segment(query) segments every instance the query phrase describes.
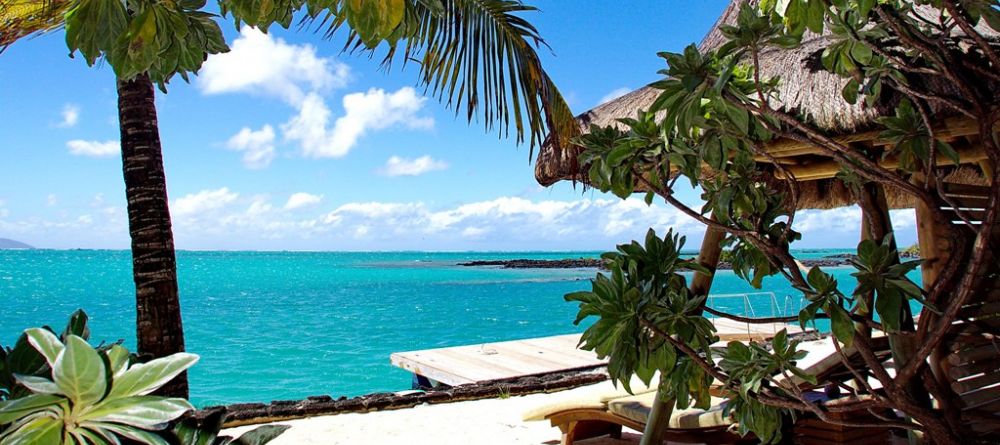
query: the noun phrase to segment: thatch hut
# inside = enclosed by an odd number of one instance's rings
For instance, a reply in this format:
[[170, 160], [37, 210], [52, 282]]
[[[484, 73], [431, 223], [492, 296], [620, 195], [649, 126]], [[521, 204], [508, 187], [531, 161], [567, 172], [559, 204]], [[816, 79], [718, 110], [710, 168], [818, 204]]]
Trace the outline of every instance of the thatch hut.
[[[781, 77], [775, 107], [801, 116], [842, 143], [866, 147], [877, 153], [889, 143], [878, 138], [875, 120], [891, 111], [898, 98], [890, 94], [880, 103], [868, 108], [862, 101], [852, 106], [840, 96], [847, 80], [825, 71], [819, 61], [819, 54], [829, 42], [829, 35], [807, 35], [801, 47], [794, 50], [773, 49], [762, 52], [760, 60], [762, 78]], [[1000, 433], [1000, 386], [995, 385], [1000, 374], [1000, 355], [992, 345], [983, 346], [982, 337], [960, 346], [953, 336], [949, 348], [932, 357], [931, 367], [942, 381], [947, 381], [963, 402], [962, 413], [995, 420], [975, 426], [973, 435]], [[936, 136], [950, 143], [960, 155], [959, 166], [944, 159], [938, 162], [946, 173], [944, 193], [967, 214], [981, 219], [991, 195], [998, 192], [985, 187], [994, 174], [979, 141], [978, 122], [933, 110], [940, 125], [935, 130]], [[764, 148], [775, 160], [794, 175], [800, 190], [799, 208], [827, 209], [853, 205], [859, 200], [835, 175], [840, 171], [839, 165], [816, 147], [792, 140], [781, 139]], [[873, 192], [881, 214], [876, 220], [888, 226], [890, 208], [916, 208], [920, 251], [926, 262], [922, 270], [924, 283], [933, 283], [951, 252], [950, 242], [930, 216], [930, 210], [917, 205], [911, 197], [891, 188], [878, 188]], [[580, 114], [577, 119], [584, 133], [592, 126], [621, 126], [617, 119], [637, 116], [637, 112], [648, 108], [659, 95], [659, 90], [646, 86]], [[535, 172], [537, 181], [544, 187], [563, 180], [587, 183], [586, 166], [578, 165], [577, 158], [580, 148], [546, 143], [539, 153]], [[986, 320], [987, 337], [1000, 331], [1000, 283], [994, 283], [978, 300], [961, 310], [980, 326], [977, 331], [964, 322], [956, 322], [954, 330], [965, 334], [982, 331], [981, 325]], [[718, 48], [726, 42], [719, 27], [735, 24], [741, 2], [732, 1], [698, 47], [704, 52]], [[698, 260], [712, 271], [717, 264], [724, 234], [710, 227]], [[711, 276], [696, 274], [691, 286], [693, 292], [708, 293], [712, 283]], [[896, 168], [900, 162], [891, 156], [878, 161], [885, 168]], [[762, 169], [777, 174], [773, 164], [766, 158], [757, 158]], [[650, 419], [646, 434], [657, 438], [656, 419]], [[929, 88], [947, 91], [952, 87], [946, 84], [931, 84]], [[915, 14], [928, 13], [929, 8], [917, 6]], [[997, 37], [991, 30], [983, 30], [985, 34]], [[864, 215], [867, 222], [873, 215]]]
[[[830, 35], [807, 34], [801, 46], [793, 50], [770, 48], [760, 54], [761, 78], [780, 77], [776, 102], [771, 105], [782, 110], [797, 113], [819, 128], [841, 135], [838, 140], [846, 143], [885, 146], [887, 142], [878, 140], [878, 131], [873, 131], [876, 119], [890, 111], [897, 98], [890, 96], [874, 107], [866, 107], [862, 101], [852, 105], [846, 102], [840, 94], [848, 81], [823, 69], [818, 56], [829, 43]], [[828, 209], [854, 204], [854, 199], [841, 182], [831, 178], [839, 171], [839, 165], [830, 158], [820, 154], [817, 148], [793, 140], [779, 140], [768, 147], [768, 151], [799, 180], [801, 192], [799, 207], [803, 209]], [[935, 135], [954, 146], [960, 155], [964, 168], [952, 167], [947, 182], [975, 185], [986, 185], [979, 163], [987, 158], [977, 147], [978, 124], [969, 120], [952, 117], [944, 120]], [[617, 119], [635, 117], [638, 111], [648, 109], [661, 91], [651, 86], [645, 86], [576, 116], [582, 131], [587, 132], [590, 126], [622, 126]], [[561, 147], [547, 142], [539, 152], [535, 168], [536, 181], [548, 187], [562, 179], [587, 183], [586, 170], [577, 163], [578, 146]], [[702, 52], [719, 49], [726, 41], [719, 27], [735, 24], [741, 1], [732, 1], [698, 46]], [[914, 208], [913, 198], [888, 189], [886, 193], [891, 208]], [[881, 162], [884, 167], [896, 167], [899, 161], [891, 157]], [[950, 86], [942, 84], [933, 87], [947, 90]]]

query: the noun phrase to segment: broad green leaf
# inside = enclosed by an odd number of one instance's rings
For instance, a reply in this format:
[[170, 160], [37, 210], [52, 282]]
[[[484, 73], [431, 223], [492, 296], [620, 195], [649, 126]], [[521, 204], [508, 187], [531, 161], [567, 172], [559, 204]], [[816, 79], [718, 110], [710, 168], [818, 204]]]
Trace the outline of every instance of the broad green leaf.
[[97, 431], [85, 428], [76, 428], [76, 433], [90, 442], [83, 442], [83, 444], [92, 444], [96, 445], [113, 444], [118, 444], [118, 439], [111, 433], [106, 434], [102, 431]]
[[914, 283], [908, 279], [902, 278], [904, 279], [888, 279], [887, 282], [891, 283], [897, 287], [907, 295], [911, 298], [919, 298], [922, 294], [922, 289]]
[[103, 398], [107, 388], [106, 374], [104, 363], [97, 351], [81, 338], [71, 334], [67, 339], [66, 349], [59, 355], [53, 368], [53, 377], [56, 385], [62, 390], [64, 394], [76, 404], [83, 405], [92, 405]]
[[127, 27], [128, 15], [125, 6], [125, 2], [118, 0], [78, 0], [73, 8], [67, 12], [65, 20], [66, 42], [72, 54], [78, 50], [82, 53], [88, 64], [92, 66], [103, 54], [110, 53]]
[[83, 422], [81, 426], [95, 431], [104, 430], [110, 431], [118, 435], [138, 442], [142, 444], [151, 445], [170, 445], [161, 435], [155, 433], [126, 425], [122, 425], [113, 423], [101, 422]]
[[61, 443], [63, 422], [53, 417], [44, 416], [36, 418], [13, 431], [8, 433], [2, 440], [2, 445], [28, 445], [57, 444]]
[[787, 329], [782, 329], [776, 334], [772, 340], [773, 349], [777, 352], [784, 352], [787, 348], [788, 344]]
[[57, 359], [64, 349], [64, 345], [55, 334], [45, 329], [39, 328], [33, 328], [25, 331], [29, 342], [46, 360], [50, 367], [54, 367]]
[[179, 398], [165, 398], [153, 396], [138, 396], [115, 399], [100, 404], [80, 416], [82, 421], [110, 422], [133, 426], [145, 429], [154, 429], [158, 426], [175, 419], [194, 408], [187, 400]]
[[22, 333], [18, 338], [13, 348], [9, 352], [6, 359], [6, 368], [4, 378], [8, 379], [10, 385], [14, 385], [12, 373], [27, 375], [48, 375], [50, 367], [46, 359], [31, 343], [27, 333]]
[[262, 426], [243, 434], [232, 442], [230, 443], [233, 445], [262, 445], [266, 444], [282, 434], [288, 429], [292, 427], [288, 425], [265, 425], [267, 426]]
[[54, 406], [65, 399], [61, 397], [52, 395], [31, 395], [23, 398], [4, 401], [0, 402], [0, 425], [10, 423], [22, 417], [31, 412]]
[[848, 314], [842, 307], [834, 305], [830, 310], [831, 324], [831, 328], [836, 338], [846, 346], [850, 347], [853, 343], [854, 338], [853, 337], [855, 332], [853, 323]]
[[76, 335], [88, 341], [90, 333], [88, 325], [88, 315], [81, 309], [79, 309], [72, 314], [60, 338], [65, 338], [69, 335]]
[[117, 379], [118, 378], [127, 371], [130, 359], [128, 351], [123, 347], [119, 345], [114, 345], [105, 352], [110, 368], [109, 370], [112, 374], [113, 378]]
[[195, 364], [199, 359], [198, 355], [186, 353], [177, 353], [170, 356], [156, 359], [146, 363], [134, 365], [115, 380], [109, 396], [114, 397], [140, 396], [149, 394], [165, 384], [181, 373]]
[[852, 105], [857, 103], [858, 94], [860, 90], [860, 86], [856, 79], [851, 79], [845, 86], [842, 91], [842, 95], [845, 100]]
[[226, 411], [221, 409], [211, 411], [208, 415], [198, 421], [189, 415], [177, 423], [173, 430], [174, 434], [178, 440], [180, 445], [224, 445], [216, 442], [216, 438], [223, 425]]
[[875, 308], [886, 331], [891, 332], [898, 331], [900, 326], [900, 318], [902, 310], [902, 306], [905, 300], [901, 298], [898, 292], [892, 291], [886, 291], [884, 292], [879, 292], [875, 299]]
[[938, 140], [933, 141], [937, 144], [937, 148], [939, 152], [949, 159], [953, 164], [958, 165], [961, 163], [960, 157], [956, 150], [952, 146], [946, 142]]
[[14, 375], [16, 381], [30, 390], [35, 393], [46, 394], [61, 395], [63, 394], [59, 387], [53, 382], [48, 379], [42, 377], [19, 375]]

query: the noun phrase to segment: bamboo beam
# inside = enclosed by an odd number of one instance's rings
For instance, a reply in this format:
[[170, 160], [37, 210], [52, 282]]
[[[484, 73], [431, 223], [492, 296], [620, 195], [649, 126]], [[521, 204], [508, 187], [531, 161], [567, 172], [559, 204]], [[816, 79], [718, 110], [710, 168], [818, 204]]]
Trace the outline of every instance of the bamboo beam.
[[[709, 270], [711, 274], [704, 274], [700, 272], [695, 273], [690, 286], [691, 291], [693, 295], [705, 295], [709, 293], [722, 251], [722, 243], [727, 235], [724, 231], [713, 226], [709, 226], [704, 237], [697, 261], [701, 265]], [[666, 398], [665, 388], [662, 382], [668, 376], [661, 376], [661, 383], [658, 389], [657, 396], [654, 401], [643, 434], [640, 445], [657, 445], [662, 444], [667, 431], [675, 400]]]
[[[979, 133], [978, 123], [966, 118], [949, 118], [944, 120], [939, 127], [935, 128], [935, 136], [942, 139], [950, 139]], [[766, 147], [767, 152], [775, 157], [784, 157], [808, 154], [824, 154], [819, 148], [811, 144], [788, 139], [780, 139]], [[870, 131], [834, 137], [834, 141], [846, 145], [854, 143], [871, 141], [873, 145], [886, 145], [890, 142], [879, 138], [880, 131]]]
[[[799, 181], [807, 181], [825, 179], [831, 178], [841, 171], [841, 165], [838, 161], [829, 160], [801, 166], [790, 166], [784, 167]], [[971, 163], [978, 163], [988, 158], [986, 154], [980, 147], [965, 147], [957, 150], [960, 159], [960, 163], [964, 164]], [[896, 169], [900, 166], [899, 156], [890, 156], [878, 162], [881, 167], [890, 170]], [[938, 165], [943, 166], [950, 165], [954, 165], [952, 160], [943, 156], [938, 156]], [[780, 176], [780, 172], [776, 173]]]

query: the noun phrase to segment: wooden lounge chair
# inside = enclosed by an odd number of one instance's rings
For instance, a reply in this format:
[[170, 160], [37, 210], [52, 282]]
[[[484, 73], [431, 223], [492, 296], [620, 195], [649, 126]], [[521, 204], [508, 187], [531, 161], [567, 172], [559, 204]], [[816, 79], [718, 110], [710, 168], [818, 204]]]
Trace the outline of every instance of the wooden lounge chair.
[[[529, 421], [549, 420], [553, 426], [559, 427], [562, 433], [562, 445], [572, 445], [574, 441], [607, 435], [616, 438], [620, 437], [623, 426], [639, 431], [643, 431], [651, 410], [657, 392], [652, 391], [644, 393], [602, 400], [596, 397], [586, 400], [567, 401], [538, 408], [525, 413], [524, 420]], [[732, 422], [723, 415], [726, 399], [712, 398], [713, 406], [707, 410], [692, 408], [684, 410], [676, 410], [671, 416], [666, 439], [674, 442], [695, 443], [738, 443], [742, 440], [740, 436], [729, 432]]]
[[[522, 418], [526, 421], [538, 421], [547, 420], [562, 431], [562, 445], [572, 445], [574, 441], [606, 435], [616, 438], [620, 437], [622, 428], [626, 427], [639, 431], [644, 431], [657, 392], [650, 390], [630, 396], [620, 389], [620, 393], [604, 392], [598, 397], [578, 397], [544, 406], [526, 412]], [[727, 400], [713, 397], [711, 407], [706, 410], [694, 408], [676, 410], [671, 414], [665, 440], [684, 443], [705, 443], [732, 444], [744, 442], [755, 442], [754, 438], [743, 438], [732, 432], [733, 421], [723, 415]], [[820, 342], [804, 343], [804, 348], [811, 353], [799, 364], [806, 372], [820, 376], [821, 380], [835, 379], [842, 373], [847, 377], [850, 373], [828, 339]], [[875, 346], [881, 356], [887, 356], [888, 343], [884, 337]], [[805, 382], [796, 379], [795, 383], [805, 390], [816, 389]], [[850, 347], [844, 351], [853, 361], [857, 355]]]

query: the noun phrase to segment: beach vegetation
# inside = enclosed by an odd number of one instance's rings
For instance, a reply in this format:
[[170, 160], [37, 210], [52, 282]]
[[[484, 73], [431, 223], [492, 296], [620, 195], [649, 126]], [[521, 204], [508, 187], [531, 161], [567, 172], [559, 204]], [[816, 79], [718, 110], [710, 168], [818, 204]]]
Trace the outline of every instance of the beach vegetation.
[[[929, 358], [941, 345], [963, 306], [998, 282], [994, 252], [1000, 207], [998, 179], [992, 174], [1000, 158], [996, 125], [1000, 117], [1000, 100], [990, 85], [1000, 81], [1000, 48], [995, 37], [1000, 31], [1000, 6], [996, 0], [949, 1], [767, 0], [741, 3], [734, 24], [721, 26], [722, 45], [704, 51], [693, 45], [678, 53], [664, 52], [664, 78], [651, 85], [661, 92], [650, 108], [607, 128], [593, 127], [576, 141], [584, 149], [579, 159], [590, 185], [625, 199], [636, 192], [645, 193], [647, 204], [660, 199], [723, 236], [735, 273], [758, 289], [766, 276], [784, 276], [808, 302], [798, 315], [755, 320], [706, 307], [704, 296], [690, 291], [679, 271], [697, 269], [675, 258], [680, 248], [673, 233], [661, 239], [650, 231], [644, 247], [635, 242], [617, 247], [609, 272], [596, 275], [591, 290], [565, 296], [581, 305], [577, 322], [592, 316], [598, 320], [584, 332], [582, 346], [608, 358], [611, 377], [625, 386], [634, 374], [649, 382], [656, 370], [662, 374], [661, 393], [679, 408], [708, 405], [708, 389], [713, 379], [731, 401], [728, 407], [743, 434], [753, 433], [764, 442], [779, 442], [784, 418], [804, 412], [836, 425], [848, 414], [863, 416], [852, 424], [920, 432], [933, 443], [954, 444], [974, 435], [959, 407], [964, 405], [958, 394], [942, 384]], [[819, 267], [801, 268], [791, 248], [801, 237], [794, 224], [802, 193], [792, 167], [775, 160], [765, 147], [781, 137], [836, 160], [836, 178], [846, 184], [865, 214], [864, 238], [850, 262], [858, 282], [853, 292], [842, 292], [834, 276]], [[848, 392], [841, 400], [817, 401], [789, 381], [816, 379], [794, 366], [803, 354], [784, 332], [767, 347], [732, 342], [722, 348], [708, 347], [717, 340], [707, 316], [751, 322], [797, 322], [804, 327], [827, 318], [837, 350], [857, 350], [864, 367], [850, 366], [853, 386], [837, 381], [818, 382]], [[844, 143], [810, 116], [780, 105], [779, 88], [784, 78], [764, 75], [760, 59], [765, 52], [778, 57], [803, 57], [845, 82], [838, 101], [880, 113], [870, 124], [883, 146]], [[885, 189], [904, 197], [941, 230], [936, 236], [951, 246], [921, 287], [908, 277], [923, 261], [900, 261], [885, 203]], [[959, 150], [936, 130], [943, 115], [966, 118], [976, 126], [971, 137], [984, 153], [981, 166], [992, 195], [982, 199], [983, 210], [974, 217], [960, 209], [944, 191], [948, 166], [964, 162]], [[682, 202], [674, 193], [677, 181], [701, 189], [701, 207]], [[895, 371], [877, 356], [872, 344], [879, 337], [888, 337]], [[893, 158], [892, 167], [880, 161]]]
[[166, 428], [170, 422], [194, 409], [186, 399], [153, 396], [149, 395], [198, 361], [197, 355], [180, 353], [139, 364], [131, 363], [129, 351], [117, 344], [100, 352], [79, 336], [71, 334], [65, 336], [65, 342], [48, 330], [39, 327], [24, 331], [29, 343], [44, 359], [51, 371], [48, 377], [14, 374], [16, 382], [30, 391], [30, 395], [0, 402], [0, 425], [7, 425], [0, 437], [0, 443], [92, 444], [114, 444], [124, 437], [145, 444], [157, 445], [167, 443], [156, 431]]
[[504, 400], [511, 398], [511, 390], [510, 385], [501, 384], [497, 386], [498, 396], [499, 399]]
[[0, 444], [39, 444], [110, 445], [127, 441], [151, 445], [224, 445], [235, 442], [246, 445], [262, 445], [287, 430], [287, 426], [265, 426], [249, 432], [237, 439], [219, 435], [225, 415], [225, 410], [216, 410], [201, 420], [188, 416], [195, 408], [185, 399], [153, 395], [165, 384], [196, 363], [198, 355], [180, 353], [142, 363], [119, 342], [92, 347], [89, 343], [88, 317], [81, 309], [72, 314], [66, 327], [60, 335], [47, 326], [25, 330], [13, 347], [0, 347]]

